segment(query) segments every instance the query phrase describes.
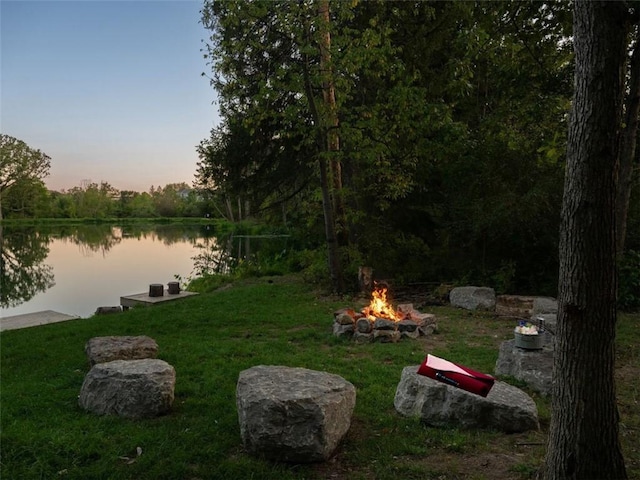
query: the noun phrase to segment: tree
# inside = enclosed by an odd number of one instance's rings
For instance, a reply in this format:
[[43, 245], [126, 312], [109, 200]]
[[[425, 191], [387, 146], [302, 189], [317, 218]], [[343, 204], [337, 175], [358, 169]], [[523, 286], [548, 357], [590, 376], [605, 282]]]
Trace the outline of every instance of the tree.
[[0, 221], [2, 218], [2, 199], [6, 192], [14, 186], [17, 182], [36, 181], [40, 181], [49, 174], [50, 162], [50, 157], [38, 150], [30, 147], [24, 142], [8, 135], [4, 134], [0, 134]]
[[623, 127], [620, 132], [619, 167], [616, 204], [617, 218], [617, 250], [619, 258], [624, 252], [627, 230], [627, 222], [630, 204], [631, 193], [634, 177], [637, 173], [639, 160], [636, 152], [640, 125], [640, 50], [639, 46], [640, 36], [640, 9], [636, 9], [634, 18], [635, 22], [631, 45], [632, 51], [628, 65], [626, 97], [622, 122]]
[[[425, 88], [415, 83], [419, 73], [403, 68], [399, 47], [392, 45], [393, 30], [405, 19], [391, 15], [394, 10], [413, 12], [415, 24], [419, 26], [421, 13], [432, 11], [431, 6], [394, 4], [393, 8], [380, 1], [373, 5], [322, 0], [316, 2], [212, 1], [204, 3], [203, 22], [213, 33], [207, 50], [214, 72], [212, 84], [219, 92], [221, 116], [225, 122], [201, 148], [200, 176], [215, 179], [215, 188], [225, 194], [256, 191], [256, 184], [270, 192], [271, 205], [301, 193], [306, 194], [306, 205], [321, 205], [329, 268], [334, 289], [342, 291], [343, 248], [353, 236], [356, 223], [367, 224], [367, 213], [377, 212], [376, 206], [407, 195], [419, 163], [416, 159], [416, 145], [425, 146], [423, 138], [447, 121], [446, 107], [437, 106], [441, 99], [424, 98]], [[367, 212], [358, 212], [358, 204], [367, 206]], [[433, 154], [421, 151], [422, 158], [432, 158]], [[446, 21], [455, 22], [455, 15], [450, 15]], [[281, 188], [287, 178], [288, 189]]]
[[115, 208], [115, 199], [119, 197], [119, 192], [108, 183], [103, 181], [99, 184], [91, 182], [83, 186], [75, 187], [66, 192], [74, 199], [76, 216], [82, 218], [103, 218], [111, 216]]
[[552, 394], [552, 415], [547, 453], [543, 473], [546, 479], [622, 479], [627, 477], [619, 442], [618, 416], [614, 378], [616, 310], [616, 237], [615, 210], [618, 139], [622, 109], [624, 67], [630, 18], [626, 2], [610, 2], [581, 0], [575, 2], [573, 25], [575, 58], [574, 93], [568, 137], [567, 160], [561, 218], [560, 240], [559, 309], [554, 361], [554, 384]]
[[[343, 282], [336, 229], [336, 210], [339, 204], [341, 183], [338, 157], [334, 153], [338, 151], [335, 89], [330, 68], [331, 46], [329, 3], [324, 1], [304, 3], [254, 1], [250, 2], [207, 1], [203, 13], [203, 23], [214, 32], [207, 50], [216, 74], [213, 81], [221, 99], [221, 116], [227, 120], [226, 128], [215, 131], [211, 142], [201, 145], [201, 159], [218, 161], [217, 165], [201, 168], [201, 172], [216, 175], [219, 189], [227, 193], [232, 192], [241, 180], [245, 190], [256, 191], [246, 186], [266, 185], [273, 193], [278, 191], [283, 179], [305, 174], [318, 176], [322, 195], [329, 269], [334, 290], [342, 291]], [[241, 150], [228, 150], [237, 136], [249, 133], [250, 137]], [[288, 185], [307, 184], [304, 178]], [[223, 178], [229, 182], [226, 186], [218, 182]], [[232, 214], [227, 195], [228, 214]], [[317, 164], [317, 173], [309, 166]], [[283, 172], [277, 178], [272, 172]], [[266, 179], [278, 179], [266, 183]]]
[[5, 193], [2, 203], [2, 207], [5, 211], [4, 218], [44, 218], [52, 216], [53, 211], [51, 207], [51, 197], [45, 185], [42, 181], [29, 179], [20, 179], [9, 189]]

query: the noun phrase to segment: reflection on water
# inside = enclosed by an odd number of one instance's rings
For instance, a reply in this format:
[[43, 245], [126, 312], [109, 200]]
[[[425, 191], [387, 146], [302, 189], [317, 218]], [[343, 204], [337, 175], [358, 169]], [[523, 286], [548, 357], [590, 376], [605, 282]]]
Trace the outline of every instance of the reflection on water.
[[257, 252], [258, 241], [241, 240], [230, 236], [216, 236], [211, 225], [186, 226], [180, 225], [131, 226], [89, 225], [58, 227], [9, 227], [0, 225], [0, 244], [2, 248], [2, 262], [0, 266], [0, 312], [2, 317], [47, 310], [86, 317], [93, 314], [97, 307], [119, 305], [120, 296], [144, 292], [151, 283], [166, 283], [178, 279], [185, 282], [204, 273], [229, 273], [241, 261]]
[[33, 229], [25, 229], [11, 233], [4, 231], [0, 224], [0, 243], [1, 247], [0, 270], [0, 307], [14, 307], [28, 301], [40, 292], [43, 292], [55, 285], [53, 272], [51, 266], [44, 263], [49, 253], [48, 238]]

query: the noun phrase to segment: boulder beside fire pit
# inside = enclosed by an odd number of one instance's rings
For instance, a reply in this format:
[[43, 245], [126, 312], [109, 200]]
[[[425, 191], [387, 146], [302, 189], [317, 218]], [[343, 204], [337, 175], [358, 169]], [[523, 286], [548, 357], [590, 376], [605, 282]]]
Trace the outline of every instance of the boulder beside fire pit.
[[464, 428], [481, 428], [494, 429], [510, 433], [537, 430], [539, 426], [537, 408], [533, 399], [520, 389], [500, 381], [496, 381], [486, 398], [446, 384], [417, 373], [419, 366], [405, 366], [395, 394], [394, 405], [397, 412], [404, 416], [418, 416], [426, 424], [438, 427], [449, 426], [456, 426]]
[[366, 343], [375, 341], [385, 343], [394, 343], [403, 338], [417, 338], [422, 335], [432, 334], [437, 328], [435, 315], [416, 311], [412, 304], [400, 304], [397, 310], [398, 321], [369, 315], [346, 308], [334, 312], [333, 334], [339, 337], [345, 336], [352, 337], [356, 342]]
[[249, 453], [278, 461], [301, 463], [325, 461], [330, 457], [349, 429], [356, 399], [356, 391], [353, 385], [338, 375], [301, 368], [259, 365], [241, 372], [237, 385], [236, 399], [241, 435], [244, 446]]

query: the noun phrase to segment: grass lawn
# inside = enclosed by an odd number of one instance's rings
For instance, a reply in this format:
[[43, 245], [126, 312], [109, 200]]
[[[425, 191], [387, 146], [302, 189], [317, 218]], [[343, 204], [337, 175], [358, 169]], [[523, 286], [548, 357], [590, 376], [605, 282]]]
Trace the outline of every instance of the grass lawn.
[[[543, 458], [550, 413], [548, 400], [528, 390], [539, 407], [541, 431], [507, 435], [500, 432], [430, 428], [413, 418], [403, 418], [394, 411], [393, 401], [402, 368], [420, 363], [429, 352], [492, 374], [501, 342], [512, 337], [514, 322], [483, 314], [442, 307], [422, 309], [438, 316], [439, 333], [416, 340], [404, 340], [397, 344], [357, 344], [332, 336], [332, 312], [339, 308], [360, 306], [354, 298], [325, 298], [291, 277], [252, 280], [220, 291], [154, 307], [134, 309], [119, 315], [102, 316], [1, 333], [1, 478], [6, 479], [165, 479], [169, 480], [226, 479], [440, 479], [523, 479], [531, 476]], [[240, 371], [259, 364], [303, 367], [339, 374], [357, 387], [357, 400], [351, 428], [331, 461], [310, 465], [284, 465], [253, 458], [244, 453], [240, 437], [235, 400], [236, 384]], [[159, 357], [175, 366], [177, 378], [172, 413], [155, 419], [135, 421], [86, 413], [78, 407], [77, 398], [89, 365], [84, 353], [85, 342], [96, 335], [144, 335], [153, 337], [160, 346]], [[622, 440], [629, 478], [640, 478], [640, 418], [638, 414], [640, 359], [640, 315], [620, 315], [618, 342], [618, 382]]]

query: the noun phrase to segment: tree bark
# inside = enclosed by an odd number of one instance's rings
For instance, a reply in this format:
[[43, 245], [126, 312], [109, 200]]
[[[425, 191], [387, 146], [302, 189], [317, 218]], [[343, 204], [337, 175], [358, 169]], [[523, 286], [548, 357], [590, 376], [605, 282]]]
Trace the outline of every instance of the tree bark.
[[342, 189], [342, 176], [340, 160], [338, 156], [340, 149], [340, 141], [338, 131], [339, 124], [331, 62], [331, 54], [330, 15], [329, 0], [318, 0], [318, 20], [320, 36], [319, 43], [323, 101], [323, 111], [321, 122], [325, 144], [325, 150], [328, 157], [326, 161], [321, 162], [321, 168], [327, 176], [324, 181], [328, 189], [328, 198], [331, 203], [333, 231], [331, 235], [327, 236], [330, 253], [330, 267], [332, 274], [332, 283], [336, 292], [341, 293], [344, 289], [344, 281], [342, 277], [342, 267], [340, 257], [340, 247], [345, 245], [345, 234], [344, 207]]
[[574, 45], [576, 56], [574, 95], [568, 139], [566, 171], [560, 233], [559, 309], [555, 351], [551, 425], [543, 475], [547, 479], [625, 479], [626, 473], [620, 446], [614, 377], [616, 309], [616, 254], [615, 203], [619, 121], [621, 117], [623, 74], [626, 45], [626, 21], [628, 14], [623, 2], [612, 2], [581, 0], [574, 5]]
[[[322, 202], [327, 250], [328, 264], [332, 287], [335, 292], [340, 293], [344, 291], [344, 283], [342, 266], [336, 226], [336, 215], [334, 170], [328, 159], [330, 142], [327, 135], [327, 121], [325, 109], [321, 111], [316, 102], [311, 77], [309, 61], [305, 54], [303, 69], [305, 91], [311, 113], [318, 130], [316, 142], [318, 150], [318, 162], [320, 173], [320, 180], [322, 196]], [[318, 15], [320, 24], [326, 21], [323, 10], [324, 6], [318, 5]], [[305, 25], [306, 34], [310, 42], [312, 37], [310, 25]], [[326, 98], [323, 81], [323, 103]], [[328, 24], [323, 27], [319, 29], [328, 29]], [[326, 7], [328, 16], [328, 3]], [[321, 43], [327, 40], [320, 40]]]
[[338, 243], [343, 246], [347, 244], [345, 209], [343, 196], [342, 167], [339, 155], [340, 150], [339, 121], [331, 60], [330, 8], [329, 0], [318, 0], [318, 10], [320, 38], [319, 42], [320, 56], [320, 69], [321, 73], [324, 113], [324, 128], [326, 132], [326, 147], [329, 157], [328, 161], [333, 207], [335, 213]]
[[624, 115], [623, 127], [620, 136], [618, 182], [616, 204], [617, 242], [617, 253], [620, 258], [624, 252], [626, 229], [633, 175], [633, 169], [636, 158], [637, 143], [639, 128], [640, 100], [640, 47], [637, 43], [640, 39], [639, 26], [636, 22], [635, 31], [636, 44], [630, 62], [627, 93]]

